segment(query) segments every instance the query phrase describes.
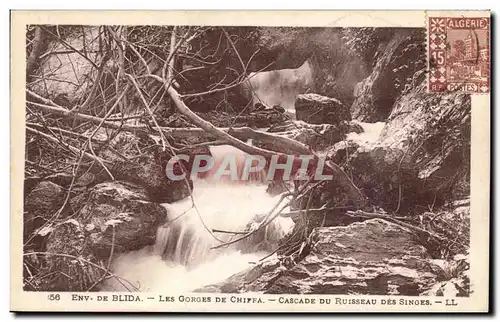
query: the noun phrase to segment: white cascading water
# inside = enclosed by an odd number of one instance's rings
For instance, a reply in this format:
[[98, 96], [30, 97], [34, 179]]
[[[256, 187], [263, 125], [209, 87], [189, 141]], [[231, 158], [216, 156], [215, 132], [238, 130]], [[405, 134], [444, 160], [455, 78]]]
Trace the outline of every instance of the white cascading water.
[[357, 141], [361, 143], [368, 143], [375, 142], [379, 139], [380, 135], [386, 124], [385, 122], [368, 123], [364, 122], [355, 121], [353, 122], [359, 124], [363, 129], [363, 133], [358, 133], [352, 132], [347, 135], [346, 139], [349, 140]]
[[[158, 291], [187, 292], [221, 281], [251, 266], [270, 253], [270, 250], [261, 251], [253, 249], [252, 245], [238, 243], [218, 249], [211, 249], [212, 247], [239, 237], [239, 235], [211, 231], [213, 229], [232, 232], [249, 231], [247, 225], [252, 222], [256, 215], [268, 213], [280, 199], [280, 195], [272, 196], [266, 192], [267, 184], [252, 182], [241, 183], [209, 178], [195, 179], [192, 196], [171, 204], [164, 204], [168, 211], [168, 223], [157, 230], [156, 245], [119, 255], [112, 262], [112, 270], [114, 274], [132, 284], [141, 291], [150, 292]], [[264, 242], [275, 243], [293, 228], [293, 222], [289, 219], [277, 217], [265, 230], [266, 234]], [[230, 154], [237, 154], [241, 156], [242, 152], [231, 146], [218, 146], [209, 148], [215, 160]], [[123, 283], [112, 277], [103, 284], [102, 291], [127, 291]]]

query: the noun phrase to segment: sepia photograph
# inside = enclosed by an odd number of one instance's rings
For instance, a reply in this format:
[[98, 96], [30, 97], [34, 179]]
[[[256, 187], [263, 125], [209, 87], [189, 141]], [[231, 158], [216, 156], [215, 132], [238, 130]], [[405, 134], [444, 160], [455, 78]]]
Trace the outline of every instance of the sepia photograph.
[[[22, 256], [22, 293], [49, 292], [54, 300], [71, 293], [73, 302], [110, 293], [117, 302], [147, 301], [215, 304], [213, 296], [228, 296], [227, 302], [240, 303], [350, 305], [400, 305], [407, 308], [455, 303], [475, 295], [471, 264], [471, 174], [473, 161], [472, 130], [473, 96], [490, 94], [490, 16], [470, 18], [430, 17], [420, 26], [296, 26], [205, 24], [173, 24], [121, 23], [109, 24], [27, 23], [24, 42], [25, 71], [24, 132], [23, 141], [15, 142], [24, 153], [22, 164], [22, 227], [19, 234]], [[329, 295], [318, 300], [292, 295]], [[479, 194], [489, 194], [488, 186], [483, 186]], [[258, 295], [277, 295], [265, 299]]]

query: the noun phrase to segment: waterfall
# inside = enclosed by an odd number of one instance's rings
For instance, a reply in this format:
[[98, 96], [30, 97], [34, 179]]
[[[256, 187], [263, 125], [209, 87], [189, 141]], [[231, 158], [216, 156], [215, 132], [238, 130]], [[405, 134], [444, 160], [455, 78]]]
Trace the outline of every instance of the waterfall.
[[[140, 291], [190, 291], [225, 279], [236, 273], [249, 267], [271, 252], [281, 237], [293, 228], [293, 223], [290, 219], [276, 218], [259, 236], [223, 248], [213, 249], [211, 248], [241, 236], [241, 234], [225, 233], [248, 231], [256, 216], [268, 213], [280, 199], [280, 195], [272, 196], [266, 192], [267, 185], [254, 180], [245, 182], [226, 180], [216, 180], [210, 176], [194, 179], [192, 196], [171, 204], [162, 205], [168, 210], [167, 223], [158, 228], [155, 245], [146, 247], [140, 250], [118, 255], [112, 262], [112, 270], [114, 274], [137, 286]], [[240, 163], [242, 152], [230, 146], [218, 146], [209, 148], [216, 162], [229, 154], [235, 154]], [[104, 291], [125, 291], [124, 286], [117, 279], [111, 278], [103, 286]]]

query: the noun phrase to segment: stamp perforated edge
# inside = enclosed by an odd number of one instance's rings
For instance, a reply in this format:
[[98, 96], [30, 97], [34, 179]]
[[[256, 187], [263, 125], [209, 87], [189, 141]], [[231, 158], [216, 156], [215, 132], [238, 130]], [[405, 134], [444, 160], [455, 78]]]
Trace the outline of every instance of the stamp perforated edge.
[[[426, 88], [426, 93], [431, 94], [448, 94], [453, 92], [448, 90], [444, 90], [440, 92], [430, 90], [430, 76], [431, 72], [430, 61], [430, 52], [429, 48], [430, 44], [430, 31], [429, 24], [430, 18], [434, 17], [443, 16], [440, 12], [436, 11], [424, 10], [424, 14], [425, 38], [425, 53], [427, 69], [425, 74]], [[487, 18], [489, 22], [488, 25], [487, 35], [488, 57], [489, 65], [491, 66], [491, 11], [487, 10], [488, 15], [480, 16], [476, 16]], [[455, 91], [463, 94], [487, 96], [491, 94], [491, 67], [490, 68], [488, 80], [488, 90], [484, 92], [479, 91], [475, 92], [463, 91]], [[470, 12], [479, 12], [484, 13], [484, 10], [470, 10]], [[451, 16], [450, 14], [449, 18], [457, 18], [461, 16]], [[436, 13], [436, 15], [428, 14], [430, 13]], [[461, 17], [467, 17], [462, 15]]]

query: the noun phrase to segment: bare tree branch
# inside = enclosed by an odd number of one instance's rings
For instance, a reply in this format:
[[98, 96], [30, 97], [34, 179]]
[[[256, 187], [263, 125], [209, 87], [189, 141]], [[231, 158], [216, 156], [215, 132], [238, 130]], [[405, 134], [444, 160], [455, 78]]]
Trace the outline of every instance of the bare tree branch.
[[32, 77], [30, 76], [33, 72], [38, 62], [37, 62], [43, 49], [44, 43], [44, 36], [43, 29], [37, 25], [35, 28], [35, 35], [32, 44], [32, 48], [27, 61], [26, 77], [28, 83]]

